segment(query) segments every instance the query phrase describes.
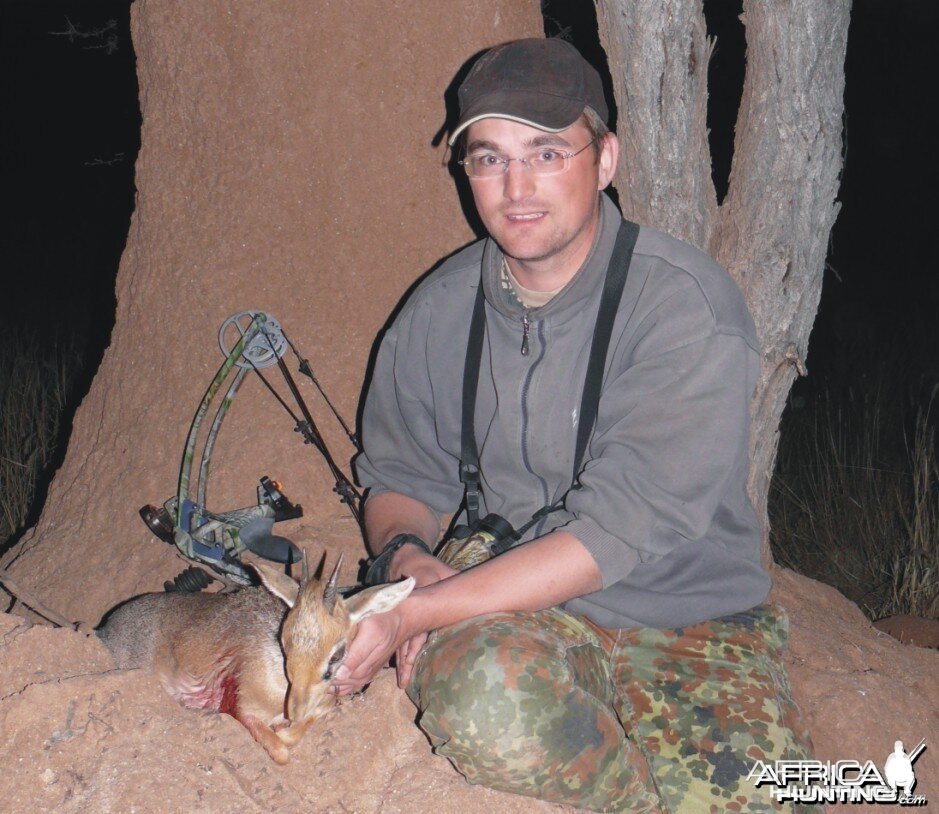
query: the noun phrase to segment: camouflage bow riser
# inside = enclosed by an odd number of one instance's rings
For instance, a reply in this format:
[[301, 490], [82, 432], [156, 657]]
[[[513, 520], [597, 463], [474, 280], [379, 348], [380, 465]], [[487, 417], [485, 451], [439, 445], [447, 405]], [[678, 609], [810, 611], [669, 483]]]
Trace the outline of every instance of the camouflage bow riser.
[[181, 465], [175, 506], [167, 508], [175, 522], [175, 544], [185, 558], [202, 562], [211, 561], [210, 565], [238, 584], [250, 584], [250, 579], [238, 560], [245, 547], [239, 539], [239, 530], [249, 522], [262, 517], [273, 517], [271, 506], [261, 505], [214, 515], [205, 509], [206, 492], [212, 453], [222, 422], [250, 368], [243, 366], [239, 368], [215, 414], [204, 445], [199, 470], [196, 501], [190, 500], [190, 479], [200, 428], [215, 397], [243, 354], [245, 347], [263, 330], [267, 317], [259, 312], [226, 358], [204, 394], [189, 431]]

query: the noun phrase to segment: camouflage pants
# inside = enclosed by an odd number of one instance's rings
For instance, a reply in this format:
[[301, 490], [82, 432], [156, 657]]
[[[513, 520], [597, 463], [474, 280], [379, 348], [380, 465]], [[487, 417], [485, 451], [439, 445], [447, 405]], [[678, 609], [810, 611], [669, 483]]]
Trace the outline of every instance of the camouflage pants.
[[470, 783], [592, 810], [648, 812], [762, 812], [782, 809], [770, 801], [767, 787], [755, 788], [746, 777], [754, 761], [808, 757], [809, 741], [780, 660], [789, 627], [783, 609], [766, 604], [743, 613], [676, 630], [637, 629], [607, 630], [557, 608], [535, 613], [501, 613], [471, 619], [440, 631], [420, 656], [408, 693], [420, 710], [419, 722], [438, 754], [446, 756]]

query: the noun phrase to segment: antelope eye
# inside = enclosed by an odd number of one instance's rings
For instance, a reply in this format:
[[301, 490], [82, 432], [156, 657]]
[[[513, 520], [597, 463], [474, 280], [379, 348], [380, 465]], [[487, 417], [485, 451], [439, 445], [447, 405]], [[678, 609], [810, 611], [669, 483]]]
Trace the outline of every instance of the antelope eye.
[[323, 680], [330, 680], [332, 677], [336, 667], [339, 665], [346, 655], [346, 646], [344, 642], [331, 654], [325, 671], [323, 676]]

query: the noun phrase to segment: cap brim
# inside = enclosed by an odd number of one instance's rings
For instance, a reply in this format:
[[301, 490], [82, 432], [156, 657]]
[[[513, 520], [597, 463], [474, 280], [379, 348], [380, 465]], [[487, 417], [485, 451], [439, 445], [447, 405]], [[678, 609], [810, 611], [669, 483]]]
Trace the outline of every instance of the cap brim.
[[518, 122], [548, 132], [561, 132], [574, 124], [583, 112], [586, 102], [542, 93], [505, 90], [494, 94], [490, 94], [464, 110], [447, 143], [452, 147], [459, 135], [473, 123], [486, 118], [498, 118]]

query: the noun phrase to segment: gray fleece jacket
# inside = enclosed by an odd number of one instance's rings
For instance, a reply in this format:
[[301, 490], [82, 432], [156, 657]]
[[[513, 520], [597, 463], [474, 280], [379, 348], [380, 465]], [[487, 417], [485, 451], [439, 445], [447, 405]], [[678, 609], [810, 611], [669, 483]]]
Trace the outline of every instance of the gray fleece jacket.
[[[610, 342], [597, 419], [580, 477], [581, 488], [570, 491], [564, 510], [551, 514], [528, 533], [526, 540], [560, 527], [577, 537], [594, 558], [602, 578], [603, 589], [567, 602], [565, 607], [606, 627], [678, 627], [744, 610], [764, 601], [771, 583], [760, 563], [760, 527], [747, 495], [749, 406], [760, 359], [753, 323], [736, 284], [714, 260], [686, 243], [644, 226], [639, 235]], [[415, 289], [381, 343], [361, 423], [364, 451], [356, 463], [360, 482], [373, 495], [389, 490], [418, 499], [439, 514], [454, 511], [463, 497], [459, 474], [462, 378], [471, 314], [480, 278], [486, 295], [487, 328], [481, 364], [475, 422], [482, 480], [480, 517], [494, 511], [519, 528], [540, 507], [558, 500], [570, 487], [581, 393], [604, 276], [622, 216], [603, 194], [600, 227], [591, 252], [571, 282], [544, 307], [524, 310], [500, 292], [501, 251], [492, 240], [481, 240], [450, 258]], [[531, 353], [520, 353], [526, 330]]]

